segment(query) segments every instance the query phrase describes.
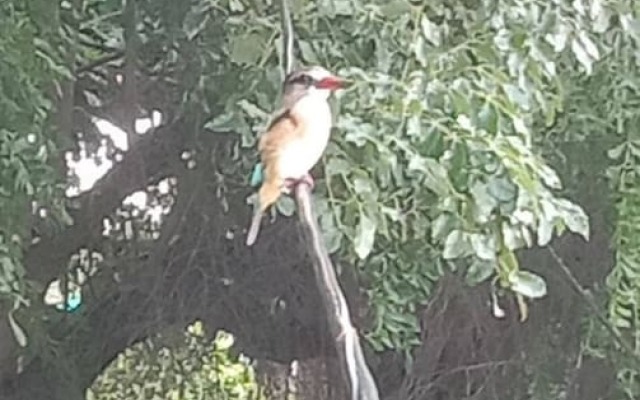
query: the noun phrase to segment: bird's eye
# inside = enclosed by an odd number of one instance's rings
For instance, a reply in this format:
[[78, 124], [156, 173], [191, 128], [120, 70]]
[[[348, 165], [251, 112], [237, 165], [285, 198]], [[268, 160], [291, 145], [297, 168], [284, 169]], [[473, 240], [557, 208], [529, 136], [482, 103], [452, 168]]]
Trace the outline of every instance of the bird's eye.
[[307, 86], [311, 86], [314, 82], [314, 80], [311, 76], [307, 75], [303, 75], [301, 78], [301, 82], [305, 85]]
[[306, 87], [309, 87], [315, 84], [315, 82], [316, 82], [314, 78], [310, 76], [305, 74], [301, 74], [301, 75], [296, 76], [289, 80], [290, 83], [293, 83], [300, 84]]

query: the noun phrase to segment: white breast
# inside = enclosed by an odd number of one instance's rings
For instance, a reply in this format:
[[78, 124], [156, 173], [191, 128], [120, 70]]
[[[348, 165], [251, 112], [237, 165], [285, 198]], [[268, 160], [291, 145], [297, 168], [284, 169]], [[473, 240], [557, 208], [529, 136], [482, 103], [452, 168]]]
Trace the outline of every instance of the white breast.
[[325, 150], [329, 139], [332, 122], [332, 117], [330, 108], [324, 96], [311, 94], [306, 96], [299, 100], [291, 110], [298, 118], [302, 119], [307, 131], [304, 136], [297, 140], [291, 142], [283, 149], [279, 158], [279, 170], [283, 178], [299, 179], [306, 175], [313, 166], [318, 162]]

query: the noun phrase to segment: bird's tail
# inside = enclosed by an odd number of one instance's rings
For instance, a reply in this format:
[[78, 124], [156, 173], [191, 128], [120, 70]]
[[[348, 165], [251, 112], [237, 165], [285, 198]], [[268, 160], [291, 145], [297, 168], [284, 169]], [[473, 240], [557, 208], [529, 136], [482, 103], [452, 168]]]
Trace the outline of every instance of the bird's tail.
[[247, 236], [246, 245], [250, 246], [254, 244], [259, 232], [261, 222], [264, 211], [277, 201], [281, 193], [281, 186], [278, 180], [269, 180], [264, 182], [260, 189], [258, 199], [258, 207], [257, 207], [253, 217], [251, 223]]
[[251, 246], [254, 244], [258, 234], [262, 218], [263, 213], [257, 209], [252, 219], [250, 227], [247, 236], [246, 242], [247, 246]]

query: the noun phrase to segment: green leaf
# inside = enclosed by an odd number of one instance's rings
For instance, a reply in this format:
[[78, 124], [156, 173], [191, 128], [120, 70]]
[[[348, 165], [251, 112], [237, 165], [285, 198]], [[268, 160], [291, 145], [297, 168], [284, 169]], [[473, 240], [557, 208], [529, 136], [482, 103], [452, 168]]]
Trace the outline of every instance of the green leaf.
[[578, 61], [582, 64], [588, 74], [591, 74], [593, 67], [593, 60], [586, 50], [581, 42], [577, 39], [573, 39], [571, 43], [571, 48]]
[[414, 137], [419, 137], [419, 136], [422, 132], [422, 123], [419, 116], [412, 116], [407, 119], [407, 125], [406, 130], [408, 135]]
[[264, 36], [256, 33], [235, 37], [232, 40], [230, 48], [230, 57], [233, 62], [243, 65], [254, 65], [261, 57], [264, 47], [266, 44]]
[[18, 324], [13, 315], [13, 311], [8, 312], [8, 321], [13, 333], [16, 340], [21, 347], [25, 347], [27, 344], [27, 338], [25, 333], [21, 326]]
[[206, 10], [198, 9], [193, 12], [189, 12], [185, 18], [183, 24], [183, 29], [189, 41], [196, 37], [199, 33], [203, 31], [210, 17]]
[[498, 131], [498, 122], [499, 116], [496, 112], [494, 106], [489, 103], [485, 103], [481, 109], [478, 115], [479, 127], [484, 129], [488, 132], [495, 135]]
[[432, 226], [431, 236], [433, 241], [442, 240], [446, 235], [450, 233], [456, 225], [455, 217], [451, 214], [446, 212], [441, 214], [433, 221]]
[[295, 202], [291, 197], [287, 196], [281, 196], [279, 200], [277, 201], [276, 206], [277, 210], [283, 215], [288, 216], [288, 217], [293, 215], [295, 211], [296, 206]]
[[555, 33], [545, 35], [545, 40], [553, 46], [553, 50], [558, 53], [564, 50], [566, 46], [567, 41], [570, 28], [563, 24], [558, 24]]
[[341, 175], [347, 173], [350, 169], [350, 164], [345, 160], [341, 158], [336, 157], [332, 157], [328, 159], [325, 168], [325, 172], [327, 176]]
[[530, 108], [529, 98], [526, 92], [514, 85], [510, 84], [504, 84], [503, 88], [509, 99], [513, 103], [526, 110]]
[[470, 130], [471, 126], [465, 122], [469, 120], [467, 116], [471, 110], [471, 106], [469, 100], [468, 91], [469, 89], [467, 83], [462, 81], [456, 81], [455, 86], [461, 88], [456, 88], [449, 93], [451, 97], [452, 104], [456, 113], [459, 114], [458, 118], [458, 122], [462, 127], [463, 129]]
[[595, 61], [600, 60], [600, 55], [597, 47], [588, 35], [582, 30], [579, 34], [580, 41], [581, 41], [587, 54]]
[[256, 105], [250, 102], [245, 99], [242, 99], [237, 103], [238, 107], [242, 109], [248, 116], [252, 118], [256, 118], [266, 120], [269, 116], [269, 114]]
[[233, 12], [240, 12], [244, 11], [245, 7], [242, 1], [240, 0], [229, 0], [229, 9]]
[[474, 258], [474, 260], [468, 269], [465, 278], [468, 284], [473, 285], [479, 284], [489, 278], [495, 271], [496, 266], [495, 261], [490, 261]]
[[511, 250], [515, 250], [520, 248], [527, 244], [521, 233], [522, 230], [527, 228], [520, 225], [512, 226], [505, 222], [502, 225], [502, 232], [504, 243], [507, 249]]
[[549, 187], [553, 189], [561, 189], [562, 187], [561, 182], [555, 170], [548, 166], [543, 164], [538, 169], [540, 176], [545, 184]]
[[368, 196], [375, 193], [375, 185], [371, 180], [366, 177], [360, 176], [356, 176], [353, 180], [353, 187], [355, 192], [360, 195]]
[[412, 50], [415, 55], [416, 59], [421, 66], [426, 67], [428, 64], [428, 60], [427, 49], [424, 40], [423, 36], [418, 36], [412, 44]]
[[495, 177], [489, 180], [487, 189], [489, 194], [494, 198], [500, 202], [510, 202], [514, 200], [517, 194], [517, 187], [506, 177]]
[[558, 199], [557, 204], [558, 208], [567, 226], [572, 232], [580, 234], [585, 240], [589, 240], [590, 233], [589, 218], [581, 207], [565, 199]]
[[217, 351], [226, 350], [230, 349], [233, 345], [235, 341], [233, 335], [219, 329], [214, 340], [215, 342], [215, 347]]
[[407, 167], [409, 171], [417, 171], [423, 173], [426, 186], [435, 193], [442, 196], [448, 192], [449, 187], [449, 181], [446, 169], [435, 160], [435, 159], [423, 157], [419, 155], [415, 154], [410, 159]]
[[460, 230], [453, 230], [447, 237], [445, 241], [443, 255], [443, 259], [453, 259], [458, 258], [462, 256], [467, 255], [472, 251], [472, 247], [465, 233]]
[[360, 212], [360, 220], [356, 232], [356, 236], [354, 242], [356, 255], [361, 259], [365, 259], [369, 255], [373, 248], [377, 226], [376, 221], [370, 218], [364, 213]]
[[519, 270], [519, 262], [514, 252], [503, 248], [499, 254], [498, 260], [498, 264], [499, 268], [502, 273], [508, 273], [509, 275]]
[[622, 22], [622, 26], [625, 32], [634, 38], [638, 41], [640, 41], [640, 21], [638, 18], [634, 18], [627, 14], [621, 21]]
[[469, 167], [469, 151], [467, 145], [462, 141], [453, 144], [451, 152], [451, 157], [449, 160], [450, 167], [448, 168], [448, 172], [451, 178], [453, 185], [458, 192], [468, 192], [469, 174], [470, 176]]
[[332, 254], [339, 250], [343, 236], [341, 232], [336, 228], [335, 224], [331, 215], [324, 215], [320, 217], [320, 224], [324, 238], [326, 247], [328, 252]]
[[332, 0], [334, 7], [336, 15], [350, 16], [354, 14], [354, 9], [351, 1], [349, 0]]
[[539, 221], [537, 231], [537, 241], [539, 246], [546, 246], [551, 240], [553, 234], [554, 226], [554, 219], [549, 220], [544, 218]]
[[312, 65], [315, 64], [320, 64], [320, 61], [316, 53], [313, 48], [312, 44], [306, 41], [299, 41], [298, 44], [300, 48], [302, 54], [302, 58], [308, 63]]
[[490, 261], [495, 260], [496, 256], [496, 244], [494, 236], [483, 234], [474, 233], [470, 235], [471, 243], [477, 257], [484, 260]]
[[217, 132], [229, 132], [233, 130], [235, 126], [235, 120], [236, 116], [234, 111], [226, 111], [226, 112], [215, 117], [211, 120], [205, 123], [204, 128], [210, 130]]
[[498, 206], [498, 202], [495, 197], [490, 194], [488, 188], [487, 184], [476, 181], [469, 189], [474, 201], [474, 209], [475, 219], [482, 224], [488, 221], [494, 209]]
[[425, 16], [423, 15], [420, 22], [422, 31], [422, 33], [427, 40], [431, 42], [435, 46], [441, 46], [441, 34], [438, 26], [432, 22]]
[[620, 158], [627, 148], [629, 146], [629, 142], [624, 141], [615, 147], [614, 147], [608, 150], [607, 151], [607, 156], [613, 160], [616, 160]]
[[547, 289], [545, 280], [541, 277], [531, 272], [522, 270], [515, 270], [509, 276], [509, 281], [512, 290], [523, 295], [524, 296], [530, 298], [541, 298], [547, 294]]
[[410, 3], [406, 0], [389, 0], [391, 1], [386, 1], [384, 5], [380, 7], [380, 11], [385, 17], [393, 18], [411, 11], [411, 7]]

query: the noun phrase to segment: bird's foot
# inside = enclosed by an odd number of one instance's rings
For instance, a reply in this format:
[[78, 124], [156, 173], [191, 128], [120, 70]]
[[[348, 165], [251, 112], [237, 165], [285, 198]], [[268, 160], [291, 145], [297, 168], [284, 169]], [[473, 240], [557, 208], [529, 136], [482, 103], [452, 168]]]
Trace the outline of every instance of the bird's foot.
[[314, 189], [315, 185], [314, 179], [312, 177], [308, 172], [304, 177], [301, 178], [299, 183], [303, 183], [307, 185], [311, 191]]
[[336, 336], [336, 341], [342, 341], [346, 340], [346, 336], [349, 334], [356, 334], [357, 336], [357, 332], [356, 328], [351, 325], [347, 326], [343, 326], [340, 333]]
[[314, 190], [313, 189], [315, 186], [314, 180], [310, 174], [307, 174], [301, 178], [298, 179], [288, 178], [285, 181], [285, 188], [289, 191], [290, 191], [300, 184], [303, 183], [309, 186], [310, 190]]

